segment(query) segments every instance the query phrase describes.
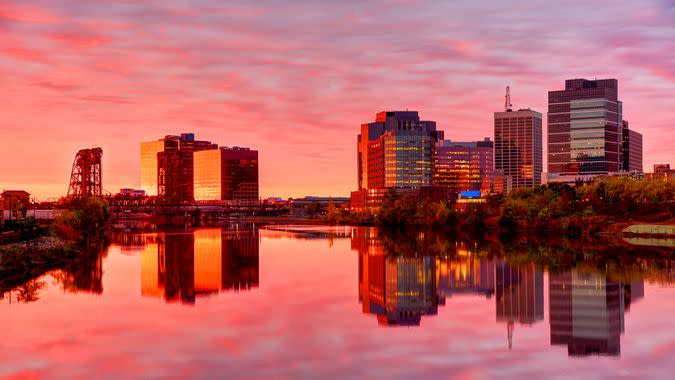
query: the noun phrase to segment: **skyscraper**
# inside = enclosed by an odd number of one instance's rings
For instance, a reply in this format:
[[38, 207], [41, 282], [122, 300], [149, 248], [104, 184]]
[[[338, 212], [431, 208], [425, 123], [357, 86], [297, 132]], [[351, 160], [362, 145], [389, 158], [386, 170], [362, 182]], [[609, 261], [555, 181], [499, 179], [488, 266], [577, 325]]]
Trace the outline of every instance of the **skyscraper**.
[[229, 148], [221, 147], [220, 149], [199, 151], [194, 153], [194, 194], [195, 200], [220, 200], [238, 203], [256, 203], [259, 199], [258, 176], [258, 151], [249, 149], [237, 147]]
[[542, 137], [542, 114], [529, 109], [521, 109], [515, 112], [509, 109], [504, 112], [494, 112], [494, 118], [495, 164], [494, 169], [504, 176], [509, 177], [512, 188], [529, 187], [535, 187], [541, 185], [541, 177], [543, 168]]
[[484, 141], [466, 142], [455, 142], [447, 140], [442, 140], [437, 143], [434, 164], [433, 179], [434, 185], [447, 188], [454, 194], [464, 191], [478, 190], [484, 193], [491, 193], [491, 184], [494, 172], [494, 144], [488, 137]]
[[352, 204], [364, 204], [368, 195], [381, 194], [389, 189], [416, 189], [432, 186], [432, 173], [434, 149], [435, 143], [443, 138], [443, 131], [436, 131], [436, 123], [432, 121], [421, 121], [417, 111], [386, 111], [377, 114], [375, 122], [362, 125], [357, 140], [357, 165], [358, 191], [352, 193]]
[[583, 79], [565, 80], [565, 90], [549, 91], [548, 122], [548, 172], [565, 175], [586, 174], [603, 174], [622, 170], [622, 104], [618, 99], [618, 83], [616, 79], [589, 80]]
[[622, 169], [626, 171], [632, 171], [643, 172], [643, 140], [642, 135], [634, 130], [630, 129], [628, 121], [623, 120], [622, 125], [623, 150], [622, 159], [623, 157]]

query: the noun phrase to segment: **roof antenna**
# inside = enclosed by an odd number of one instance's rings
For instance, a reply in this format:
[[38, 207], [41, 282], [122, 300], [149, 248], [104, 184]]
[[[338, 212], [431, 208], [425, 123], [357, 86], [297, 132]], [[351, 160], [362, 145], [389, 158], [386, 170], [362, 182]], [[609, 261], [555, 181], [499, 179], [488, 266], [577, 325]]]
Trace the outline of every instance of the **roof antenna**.
[[506, 88], [505, 103], [505, 111], [508, 112], [512, 111], [512, 107], [510, 93], [510, 86], [507, 86]]

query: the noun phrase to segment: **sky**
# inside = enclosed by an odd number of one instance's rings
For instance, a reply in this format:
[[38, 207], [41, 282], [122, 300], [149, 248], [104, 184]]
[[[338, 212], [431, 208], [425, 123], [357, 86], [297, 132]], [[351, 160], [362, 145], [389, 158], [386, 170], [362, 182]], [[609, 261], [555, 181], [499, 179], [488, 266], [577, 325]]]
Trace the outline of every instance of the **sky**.
[[223, 146], [246, 146], [259, 150], [261, 196], [347, 195], [356, 188], [356, 136], [362, 123], [373, 121], [376, 113], [383, 110], [418, 110], [423, 120], [435, 120], [450, 140], [475, 140], [492, 137], [493, 112], [503, 110], [505, 86], [510, 86], [514, 108], [530, 108], [546, 114], [548, 90], [563, 89], [565, 78], [618, 78], [619, 96], [624, 104], [624, 117], [644, 138], [644, 167], [648, 172], [654, 163], [675, 163], [673, 143], [675, 120], [675, 0], [645, 1], [585, 1], [546, 2], [524, 1], [493, 2], [485, 1], [345, 0], [314, 2], [299, 0], [216, 1], [50, 0], [0, 1], [0, 189], [25, 189], [39, 200], [66, 195], [73, 158], [79, 148], [103, 147], [103, 189], [114, 193], [123, 187], [140, 187], [140, 143], [187, 131]]

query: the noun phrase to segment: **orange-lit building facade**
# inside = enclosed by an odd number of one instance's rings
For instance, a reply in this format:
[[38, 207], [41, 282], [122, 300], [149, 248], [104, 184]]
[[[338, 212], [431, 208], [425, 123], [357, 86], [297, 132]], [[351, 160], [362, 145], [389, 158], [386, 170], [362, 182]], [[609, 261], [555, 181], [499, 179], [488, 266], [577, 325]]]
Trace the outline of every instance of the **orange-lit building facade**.
[[247, 148], [226, 148], [222, 147], [219, 149], [194, 152], [194, 196], [196, 201], [226, 201], [239, 204], [256, 204], [259, 200], [258, 163], [258, 151]]
[[151, 196], [155, 195], [180, 200], [190, 200], [194, 199], [193, 158], [193, 153], [197, 151], [217, 149], [218, 145], [207, 141], [196, 140], [193, 133], [184, 133], [179, 136], [169, 135], [158, 141], [141, 143], [141, 189]]
[[375, 122], [361, 125], [361, 132], [357, 137], [357, 168], [358, 190], [351, 193], [353, 208], [360, 209], [373, 206], [377, 208], [383, 195], [390, 189], [418, 189], [433, 186], [433, 156], [436, 142], [443, 138], [443, 131], [437, 131], [435, 121], [421, 121], [417, 111], [385, 111], [377, 114]]
[[494, 169], [510, 179], [512, 188], [533, 187], [541, 185], [542, 181], [543, 162], [542, 143], [542, 114], [529, 109], [521, 109], [517, 111], [494, 112]]
[[433, 181], [435, 186], [446, 188], [453, 194], [457, 194], [463, 191], [477, 190], [484, 194], [492, 193], [492, 180], [494, 173], [494, 165], [493, 142], [487, 138], [483, 141], [469, 142], [455, 142], [448, 140], [442, 140], [437, 143], [434, 160]]

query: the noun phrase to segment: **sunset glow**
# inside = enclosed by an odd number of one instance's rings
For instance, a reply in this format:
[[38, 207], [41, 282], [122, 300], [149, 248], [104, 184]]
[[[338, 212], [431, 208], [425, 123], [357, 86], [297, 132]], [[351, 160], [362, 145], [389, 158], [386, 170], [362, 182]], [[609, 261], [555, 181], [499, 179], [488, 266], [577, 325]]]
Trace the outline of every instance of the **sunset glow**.
[[104, 189], [113, 193], [124, 187], [141, 188], [139, 143], [187, 131], [223, 146], [246, 146], [259, 151], [260, 196], [346, 196], [357, 187], [355, 135], [380, 110], [419, 110], [428, 120], [436, 120], [446, 139], [472, 141], [493, 135], [493, 112], [503, 110], [505, 86], [510, 85], [514, 108], [529, 107], [546, 115], [547, 93], [571, 78], [617, 78], [625, 120], [644, 136], [644, 170], [650, 172], [654, 163], [675, 163], [672, 141], [675, 118], [675, 4], [671, 1], [588, 2], [576, 0], [556, 3], [395, 1], [254, 1], [93, 1], [0, 0], [0, 91], [5, 95], [0, 107], [0, 189], [25, 189], [39, 200], [66, 195], [72, 160], [79, 148], [103, 147]]

